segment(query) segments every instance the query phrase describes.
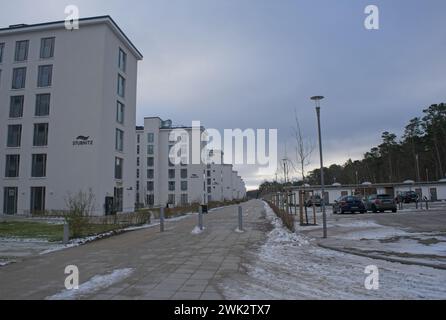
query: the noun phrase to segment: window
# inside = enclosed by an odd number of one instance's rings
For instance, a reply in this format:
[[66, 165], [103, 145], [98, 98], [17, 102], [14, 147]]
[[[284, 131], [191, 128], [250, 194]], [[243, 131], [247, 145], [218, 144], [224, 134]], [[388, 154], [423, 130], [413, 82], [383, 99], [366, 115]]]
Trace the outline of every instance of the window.
[[152, 157], [148, 157], [147, 160], [147, 166], [150, 167], [154, 167], [154, 158]]
[[116, 212], [122, 212], [123, 210], [123, 188], [121, 187], [119, 188], [115, 187], [114, 190], [114, 207]]
[[19, 118], [23, 117], [23, 112], [24, 96], [11, 96], [10, 103], [10, 108], [9, 117], [12, 118]]
[[187, 191], [188, 189], [188, 182], [186, 181], [182, 181], [181, 184], [181, 191]]
[[26, 76], [26, 68], [24, 67], [20, 68], [14, 68], [13, 70], [12, 89], [21, 89], [25, 88]]
[[48, 123], [41, 123], [39, 124], [34, 124], [34, 133], [33, 146], [47, 146], [48, 144]]
[[22, 126], [20, 125], [9, 125], [8, 128], [7, 147], [20, 147], [21, 143], [21, 136]]
[[148, 145], [147, 148], [147, 154], [149, 155], [153, 155], [154, 153], [154, 146], [152, 145]]
[[140, 166], [140, 159], [141, 158], [137, 157], [137, 166]]
[[148, 169], [147, 172], [147, 179], [154, 179], [154, 170], [152, 169]]
[[126, 72], [126, 68], [127, 54], [121, 49], [119, 49], [119, 57], [118, 66], [121, 71]]
[[168, 171], [168, 175], [169, 179], [175, 179], [175, 169], [169, 169]]
[[140, 134], [137, 134], [137, 142], [139, 145], [140, 141]]
[[19, 62], [26, 61], [28, 56], [28, 52], [29, 42], [28, 40], [23, 40], [25, 41], [18, 41], [16, 42], [15, 55], [15, 62]]
[[154, 143], [154, 133], [148, 133], [148, 143]]
[[5, 44], [4, 43], [0, 43], [0, 63], [4, 62], [3, 61], [3, 56]]
[[124, 98], [125, 96], [125, 79], [120, 75], [118, 75], [118, 89], [117, 93], [119, 96]]
[[38, 87], [50, 87], [52, 83], [52, 70], [53, 66], [51, 65], [45, 65], [43, 66], [39, 66], [38, 69]]
[[118, 129], [116, 129], [116, 150], [122, 152], [123, 150], [124, 132], [122, 130]]
[[139, 179], [140, 177], [140, 169], [137, 169], [136, 174], [136, 178]]
[[41, 41], [40, 58], [43, 59], [48, 59], [53, 57], [54, 55], [54, 50], [55, 38], [53, 37], [49, 38], [42, 38]]
[[35, 116], [40, 117], [49, 115], [50, 103], [50, 94], [37, 94], [36, 97]]
[[188, 195], [186, 194], [181, 194], [181, 204], [183, 205], [187, 205], [188, 203]]
[[123, 159], [116, 157], [115, 160], [115, 179], [122, 180], [123, 176]]
[[124, 104], [118, 101], [117, 104], [116, 121], [121, 124], [124, 124], [124, 120], [125, 108]]
[[139, 156], [140, 152], [140, 147], [138, 144], [137, 149], [137, 153]]
[[147, 203], [149, 206], [153, 206], [154, 204], [154, 195], [147, 195], [146, 200], [147, 198]]
[[169, 194], [168, 197], [168, 204], [173, 205], [175, 205], [175, 194]]
[[[140, 189], [140, 181], [136, 181], [136, 190], [139, 191]], [[139, 195], [140, 194], [137, 194], [137, 198]]]
[[175, 165], [171, 160], [169, 156], [168, 161], [168, 163], [169, 167], [174, 167]]
[[33, 154], [32, 157], [32, 165], [31, 176], [37, 178], [46, 176], [46, 169], [47, 155], [45, 154]]
[[4, 190], [4, 203], [3, 212], [4, 214], [13, 215], [17, 213], [18, 188], [16, 187], [5, 187]]
[[175, 191], [175, 181], [170, 181], [168, 184], [168, 190], [171, 191]]
[[187, 179], [188, 175], [188, 170], [186, 169], [181, 169], [181, 179]]
[[6, 158], [5, 177], [10, 178], [14, 178], [19, 177], [19, 175], [20, 155], [7, 155]]
[[41, 213], [45, 211], [45, 194], [46, 192], [45, 187], [31, 187], [31, 213]]
[[154, 191], [154, 182], [152, 181], [148, 181], [147, 184], [147, 191], [152, 192]]

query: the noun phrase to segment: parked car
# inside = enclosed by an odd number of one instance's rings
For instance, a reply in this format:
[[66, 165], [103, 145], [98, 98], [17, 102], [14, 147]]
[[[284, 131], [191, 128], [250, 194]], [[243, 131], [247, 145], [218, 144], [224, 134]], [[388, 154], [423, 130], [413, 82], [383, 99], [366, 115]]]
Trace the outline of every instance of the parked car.
[[370, 195], [366, 200], [366, 207], [367, 211], [371, 211], [375, 213], [379, 212], [390, 211], [394, 212], [395, 214], [397, 211], [397, 206], [396, 202], [393, 198], [393, 196], [386, 194], [380, 194], [378, 195]]
[[314, 203], [314, 206], [319, 207], [321, 206], [321, 202], [322, 200], [320, 195], [312, 195], [314, 196], [310, 196], [305, 202], [305, 206], [308, 207], [312, 207]]
[[333, 206], [333, 213], [335, 214], [339, 214], [337, 213], [343, 214], [348, 212], [353, 213], [358, 212], [362, 213], [366, 213], [366, 208], [363, 202], [360, 197], [354, 196], [344, 196], [335, 201], [335, 202]]
[[419, 199], [419, 194], [414, 191], [407, 191], [399, 194], [399, 195], [397, 198], [399, 202], [408, 203], [413, 203], [418, 201]]

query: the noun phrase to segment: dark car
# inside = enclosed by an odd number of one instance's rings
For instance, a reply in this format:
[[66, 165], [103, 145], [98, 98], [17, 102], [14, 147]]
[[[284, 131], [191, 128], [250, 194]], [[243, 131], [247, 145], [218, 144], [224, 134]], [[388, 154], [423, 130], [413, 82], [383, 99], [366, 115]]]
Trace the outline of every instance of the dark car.
[[320, 195], [314, 195], [310, 197], [305, 201], [305, 206], [308, 207], [312, 207], [313, 205], [320, 208], [322, 200]]
[[344, 196], [337, 200], [333, 206], [333, 213], [335, 214], [339, 214], [337, 213], [343, 214], [349, 212], [349, 213], [353, 213], [357, 212], [364, 213], [366, 212], [366, 208], [361, 198], [354, 196]]
[[378, 195], [372, 195], [367, 198], [366, 203], [366, 209], [375, 213], [380, 212], [388, 211], [397, 212], [397, 206], [395, 201], [391, 195], [385, 194], [380, 194]]
[[407, 191], [405, 192], [401, 192], [403, 193], [399, 194], [398, 198], [397, 198], [399, 202], [408, 203], [414, 203], [418, 201], [419, 199], [419, 194], [414, 191]]

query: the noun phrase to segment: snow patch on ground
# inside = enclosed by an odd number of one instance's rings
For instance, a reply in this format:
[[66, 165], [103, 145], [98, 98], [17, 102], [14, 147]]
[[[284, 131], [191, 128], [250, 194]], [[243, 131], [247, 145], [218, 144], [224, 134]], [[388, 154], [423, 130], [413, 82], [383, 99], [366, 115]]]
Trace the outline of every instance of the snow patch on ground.
[[[266, 213], [274, 228], [268, 235], [266, 242], [257, 250], [247, 254], [247, 261], [244, 266], [248, 272], [244, 275], [235, 275], [226, 279], [221, 285], [225, 298], [247, 300], [252, 299], [265, 300], [288, 299], [292, 300], [297, 299], [446, 299], [446, 287], [441, 283], [446, 283], [446, 272], [442, 270], [372, 259], [321, 248], [317, 244], [315, 240], [301, 235], [291, 233], [284, 228], [269, 206], [265, 203]], [[367, 290], [363, 284], [367, 276], [364, 272], [368, 265], [374, 265], [379, 268], [380, 276], [380, 289], [376, 291]]]
[[200, 234], [204, 232], [205, 228], [203, 226], [203, 230], [202, 228], [201, 230], [199, 226], [197, 226], [192, 230], [191, 234], [196, 235]]
[[133, 273], [134, 269], [130, 268], [121, 269], [115, 270], [112, 273], [104, 275], [99, 275], [95, 276], [88, 281], [79, 286], [78, 290], [65, 290], [59, 293], [52, 296], [46, 298], [46, 300], [72, 300], [80, 298], [83, 296], [92, 294], [108, 287], [114, 284], [122, 281], [128, 277]]

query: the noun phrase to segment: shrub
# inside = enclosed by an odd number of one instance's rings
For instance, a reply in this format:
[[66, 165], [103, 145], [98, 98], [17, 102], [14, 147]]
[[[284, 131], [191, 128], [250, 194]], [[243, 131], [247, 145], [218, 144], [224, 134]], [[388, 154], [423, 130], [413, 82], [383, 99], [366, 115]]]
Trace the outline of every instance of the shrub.
[[65, 220], [68, 224], [71, 232], [71, 236], [75, 237], [79, 237], [83, 234], [83, 230], [88, 226], [89, 222], [89, 217], [94, 210], [95, 197], [90, 188], [88, 193], [81, 191], [73, 195], [70, 193], [66, 199], [66, 204], [68, 208], [68, 212], [65, 216]]
[[273, 204], [270, 202], [268, 202], [269, 205], [277, 216], [281, 219], [285, 227], [294, 233], [295, 231], [295, 216], [286, 212], [281, 210]]

